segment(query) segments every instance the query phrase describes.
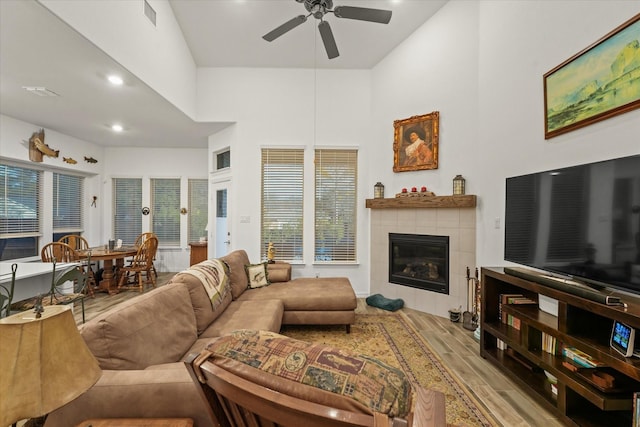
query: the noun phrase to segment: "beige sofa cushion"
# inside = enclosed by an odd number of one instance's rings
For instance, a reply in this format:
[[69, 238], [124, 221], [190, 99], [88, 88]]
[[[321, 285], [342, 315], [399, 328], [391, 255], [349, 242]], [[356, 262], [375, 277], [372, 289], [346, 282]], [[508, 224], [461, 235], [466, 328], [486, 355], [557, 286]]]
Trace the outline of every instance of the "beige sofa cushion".
[[357, 298], [348, 278], [342, 277], [334, 278], [298, 278], [288, 282], [274, 283], [266, 287], [255, 289], [249, 289], [239, 297], [237, 301], [252, 301], [270, 299], [277, 299], [282, 301], [286, 311], [314, 311], [355, 310], [357, 303]]
[[234, 300], [238, 298], [248, 287], [248, 278], [245, 270], [245, 266], [250, 264], [246, 251], [242, 250], [236, 250], [220, 258], [228, 264], [230, 271], [230, 279], [232, 295]]
[[187, 286], [181, 283], [174, 286], [162, 286], [138, 297], [125, 301], [81, 326], [80, 332], [92, 353], [98, 361], [102, 369], [122, 370], [143, 369], [151, 365], [178, 361], [189, 349], [197, 338], [196, 320]]
[[283, 317], [284, 307], [282, 301], [277, 300], [243, 301], [233, 301], [216, 321], [211, 324], [200, 336], [200, 338], [214, 338], [231, 332], [237, 329], [242, 329], [249, 328], [257, 330], [264, 330], [276, 332], [280, 330]]
[[222, 293], [222, 297], [214, 309], [206, 291], [198, 278], [188, 273], [181, 272], [175, 275], [168, 284], [182, 284], [186, 285], [189, 291], [192, 306], [196, 317], [197, 330], [198, 336], [217, 318], [222, 314], [232, 300], [232, 293], [229, 285]]
[[291, 265], [288, 263], [278, 262], [274, 262], [276, 263], [267, 264], [268, 278], [271, 283], [281, 282], [285, 282], [291, 280]]

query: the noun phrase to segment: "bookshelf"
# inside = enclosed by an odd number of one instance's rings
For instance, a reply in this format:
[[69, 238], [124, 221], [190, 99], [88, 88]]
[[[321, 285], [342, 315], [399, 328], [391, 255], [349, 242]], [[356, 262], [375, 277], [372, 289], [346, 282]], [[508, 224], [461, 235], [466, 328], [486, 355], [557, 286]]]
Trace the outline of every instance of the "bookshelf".
[[[617, 295], [628, 304], [628, 308], [608, 306], [531, 280], [506, 274], [502, 268], [481, 268], [481, 356], [497, 366], [533, 398], [554, 413], [567, 425], [593, 426], [632, 425], [633, 413], [633, 393], [640, 391], [640, 359], [624, 357], [608, 346], [614, 319], [640, 330], [640, 298], [623, 294]], [[519, 294], [536, 302], [540, 294], [559, 301], [557, 315], [540, 310], [538, 304], [503, 304], [507, 294]], [[574, 348], [591, 356], [605, 366], [594, 369], [576, 368], [561, 354], [564, 346]], [[614, 385], [603, 385], [599, 377], [614, 378]], [[553, 390], [545, 371], [558, 380]], [[509, 316], [509, 323], [502, 322], [502, 316]], [[556, 350], [549, 349], [549, 342], [554, 342]]]

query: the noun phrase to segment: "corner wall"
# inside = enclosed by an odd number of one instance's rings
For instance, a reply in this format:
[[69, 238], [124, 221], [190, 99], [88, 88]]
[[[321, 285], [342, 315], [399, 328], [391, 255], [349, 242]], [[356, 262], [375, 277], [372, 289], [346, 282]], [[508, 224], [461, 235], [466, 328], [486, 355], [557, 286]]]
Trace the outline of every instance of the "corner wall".
[[[461, 173], [466, 179], [467, 194], [478, 195], [476, 246], [476, 266], [505, 265], [503, 250], [504, 181], [509, 176], [640, 153], [640, 110], [633, 111], [548, 140], [544, 140], [543, 74], [598, 40], [640, 11], [636, 1], [501, 1], [450, 1], [433, 17], [375, 67], [372, 73], [372, 107], [373, 145], [378, 148], [369, 153], [367, 183], [372, 195], [374, 182], [381, 181], [385, 186], [386, 197], [391, 197], [403, 187], [426, 186], [438, 195], [452, 194], [452, 177]], [[392, 173], [393, 121], [431, 112], [440, 111], [440, 154], [438, 170]], [[580, 11], [581, 19], [575, 19], [576, 11]], [[371, 252], [371, 265], [377, 255]], [[371, 251], [379, 250], [372, 244]]]

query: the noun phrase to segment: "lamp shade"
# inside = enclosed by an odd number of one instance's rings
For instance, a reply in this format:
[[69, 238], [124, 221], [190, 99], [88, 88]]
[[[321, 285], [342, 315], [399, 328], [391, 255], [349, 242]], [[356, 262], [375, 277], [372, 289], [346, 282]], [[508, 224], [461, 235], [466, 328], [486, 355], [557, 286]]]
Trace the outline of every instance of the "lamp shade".
[[95, 384], [102, 374], [97, 361], [91, 353], [79, 333], [70, 306], [48, 306], [38, 319], [33, 311], [19, 313], [0, 320], [0, 426], [7, 426], [19, 420], [43, 416], [73, 400]]

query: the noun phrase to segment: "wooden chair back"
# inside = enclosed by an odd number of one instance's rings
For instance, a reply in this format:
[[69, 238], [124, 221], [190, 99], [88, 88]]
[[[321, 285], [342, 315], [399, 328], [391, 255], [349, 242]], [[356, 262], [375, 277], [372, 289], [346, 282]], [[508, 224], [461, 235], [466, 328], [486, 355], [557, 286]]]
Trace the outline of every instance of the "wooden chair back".
[[138, 247], [142, 245], [147, 239], [151, 237], [155, 237], [157, 240], [157, 236], [154, 233], [150, 232], [144, 232], [137, 236], [137, 237], [134, 244]]
[[158, 243], [157, 236], [153, 235], [146, 238], [138, 248], [138, 252], [132, 258], [130, 266], [137, 268], [142, 268], [146, 269], [151, 267], [157, 251]]
[[[136, 289], [143, 293], [145, 283], [150, 283], [155, 287], [156, 281], [153, 273], [154, 269], [153, 261], [155, 257], [158, 245], [158, 241], [157, 236], [153, 235], [146, 238], [142, 244], [138, 247], [138, 251], [133, 257], [128, 265], [120, 268], [120, 278], [118, 284], [118, 289]], [[141, 276], [144, 272], [146, 276], [146, 280], [144, 283]]]
[[65, 243], [67, 244], [76, 250], [85, 250], [89, 249], [89, 245], [87, 240], [83, 237], [79, 235], [66, 235], [59, 239], [58, 242]]
[[185, 362], [193, 380], [202, 386], [202, 398], [207, 400], [214, 416], [223, 427], [248, 427], [259, 426], [284, 427], [445, 427], [445, 399], [442, 393], [420, 387], [416, 389], [414, 410], [405, 419], [391, 418], [384, 414], [378, 413], [372, 415], [335, 408], [304, 400], [261, 386], [234, 374], [207, 360], [208, 354], [204, 352], [200, 355], [190, 355]]
[[65, 243], [57, 242], [52, 242], [44, 246], [41, 251], [41, 258], [42, 262], [70, 262], [77, 261], [79, 257], [75, 249], [69, 245]]

